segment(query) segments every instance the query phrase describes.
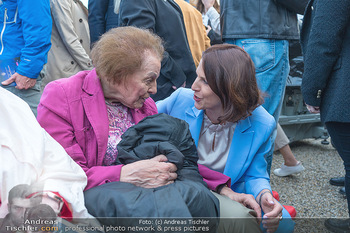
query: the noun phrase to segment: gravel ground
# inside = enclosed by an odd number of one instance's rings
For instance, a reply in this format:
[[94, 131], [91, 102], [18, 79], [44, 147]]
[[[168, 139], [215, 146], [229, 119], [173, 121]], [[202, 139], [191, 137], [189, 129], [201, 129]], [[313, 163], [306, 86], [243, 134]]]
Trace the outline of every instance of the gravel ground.
[[[348, 218], [348, 212], [346, 199], [339, 193], [339, 187], [333, 186], [329, 184], [330, 177], [344, 176], [345, 173], [342, 161], [337, 152], [331, 145], [322, 145], [320, 140], [310, 139], [306, 139], [298, 142], [291, 143], [290, 146], [297, 160], [301, 161], [305, 169], [302, 173], [284, 177], [278, 177], [271, 172], [271, 183], [272, 189], [278, 192], [280, 197], [280, 202], [284, 205], [292, 205], [296, 208], [297, 214], [295, 232], [328, 232], [323, 225], [324, 220], [328, 218]], [[275, 152], [272, 165], [271, 171], [279, 167], [283, 162], [283, 158], [279, 152]]]

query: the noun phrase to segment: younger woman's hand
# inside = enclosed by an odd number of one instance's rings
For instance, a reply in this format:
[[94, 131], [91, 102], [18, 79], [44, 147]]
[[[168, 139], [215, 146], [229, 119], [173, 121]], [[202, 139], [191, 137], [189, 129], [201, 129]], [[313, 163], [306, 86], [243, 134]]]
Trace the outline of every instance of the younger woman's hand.
[[256, 218], [258, 223], [260, 224], [261, 218], [261, 209], [259, 205], [256, 201], [253, 195], [241, 193], [237, 193], [235, 192], [230, 188], [226, 186], [227, 187], [222, 188], [222, 189], [220, 193], [222, 195], [229, 197], [230, 199], [240, 203], [246, 207], [255, 211], [256, 213]]
[[262, 221], [263, 227], [268, 230], [266, 231], [269, 233], [275, 232], [277, 229], [279, 225], [280, 219], [281, 221], [282, 212], [283, 208], [281, 204], [277, 202], [277, 200], [272, 196], [270, 192], [264, 194], [260, 200], [262, 200], [260, 204], [264, 214]]

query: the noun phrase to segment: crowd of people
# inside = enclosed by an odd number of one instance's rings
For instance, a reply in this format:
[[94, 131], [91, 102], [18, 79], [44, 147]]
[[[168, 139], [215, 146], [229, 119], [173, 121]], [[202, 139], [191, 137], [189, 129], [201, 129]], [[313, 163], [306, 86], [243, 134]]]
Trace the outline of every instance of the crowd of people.
[[[289, 211], [275, 199], [270, 184], [270, 172], [273, 150], [281, 150], [285, 163], [273, 172], [278, 176], [287, 176], [305, 170], [300, 161], [296, 160], [288, 145], [288, 140], [278, 122], [289, 69], [289, 40], [301, 40], [305, 66], [303, 76], [302, 91], [308, 111], [321, 114], [321, 120], [326, 125], [335, 147], [344, 161], [345, 171], [345, 188], [350, 205], [349, 125], [350, 113], [347, 109], [349, 83], [347, 79], [350, 55], [350, 1], [300, 0], [292, 2], [275, 0], [199, 0], [195, 1], [175, 0], [88, 0], [88, 10], [80, 0], [0, 0], [0, 21], [2, 25], [0, 59], [1, 78], [0, 100], [0, 160], [0, 204], [1, 232], [32, 232], [31, 220], [50, 217], [56, 219], [47, 226], [56, 230], [58, 217], [73, 223], [100, 226], [117, 226], [120, 222], [110, 221], [110, 217], [206, 218], [211, 219], [208, 232], [293, 232], [295, 224]], [[327, 219], [324, 224], [331, 231], [349, 231], [350, 220]], [[305, 14], [301, 32], [299, 32], [297, 14]], [[101, 221], [78, 222], [73, 219], [95, 217]]]

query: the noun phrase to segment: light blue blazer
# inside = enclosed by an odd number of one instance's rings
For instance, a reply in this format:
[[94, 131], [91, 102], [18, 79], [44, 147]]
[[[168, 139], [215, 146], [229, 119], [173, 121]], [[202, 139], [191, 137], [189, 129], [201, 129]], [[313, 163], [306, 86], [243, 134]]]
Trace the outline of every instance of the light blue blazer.
[[[235, 129], [226, 165], [223, 173], [231, 178], [231, 188], [236, 192], [252, 194], [255, 198], [263, 188], [271, 190], [268, 173], [266, 169], [267, 165], [264, 156], [271, 149], [271, 134], [276, 126], [274, 118], [262, 107], [259, 107], [253, 111], [252, 115], [238, 122]], [[180, 88], [169, 97], [156, 103], [159, 113], [164, 113], [184, 120], [188, 123], [193, 138], [197, 146], [200, 132], [203, 120], [203, 110], [199, 110], [194, 107], [193, 91], [185, 88]]]
[[[255, 197], [264, 189], [271, 189], [269, 177], [267, 171], [267, 164], [263, 156], [271, 149], [271, 135], [276, 127], [275, 119], [261, 106], [253, 111], [251, 116], [239, 121], [235, 129], [224, 172], [224, 174], [231, 178], [231, 187], [233, 191], [241, 193], [251, 194]], [[180, 88], [167, 98], [156, 103], [159, 113], [164, 113], [184, 120], [188, 123], [193, 138], [197, 146], [200, 132], [203, 120], [203, 110], [199, 110], [194, 107], [193, 90], [185, 88]], [[283, 219], [280, 223], [276, 233], [286, 233], [293, 232], [295, 224], [284, 207], [282, 213]]]

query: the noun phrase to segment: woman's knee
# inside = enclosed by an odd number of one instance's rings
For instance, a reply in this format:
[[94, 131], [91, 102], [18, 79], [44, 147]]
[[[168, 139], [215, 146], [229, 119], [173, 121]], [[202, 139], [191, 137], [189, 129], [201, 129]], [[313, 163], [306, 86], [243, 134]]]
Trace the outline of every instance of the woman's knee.
[[220, 221], [218, 229], [219, 233], [243, 232], [251, 233], [249, 232], [260, 232], [261, 230], [257, 221], [255, 217], [256, 215], [255, 211], [247, 208], [241, 204], [228, 198], [228, 197], [224, 196], [214, 193], [214, 195], [218, 198], [220, 205]]

